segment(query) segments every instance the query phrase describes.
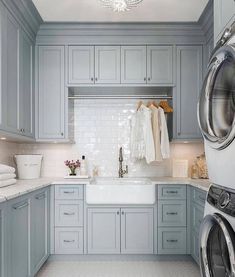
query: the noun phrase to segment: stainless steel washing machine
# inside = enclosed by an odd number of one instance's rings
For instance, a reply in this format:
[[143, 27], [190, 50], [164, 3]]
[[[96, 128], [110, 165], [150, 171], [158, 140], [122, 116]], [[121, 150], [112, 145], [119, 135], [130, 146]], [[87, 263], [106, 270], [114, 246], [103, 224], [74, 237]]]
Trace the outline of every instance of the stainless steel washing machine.
[[200, 244], [200, 257], [201, 277], [235, 277], [235, 212], [235, 190], [224, 188], [216, 185], [212, 185], [208, 193], [205, 208], [205, 216], [201, 225], [199, 238]]
[[203, 135], [205, 144], [205, 149], [208, 168], [209, 177], [212, 182], [223, 186], [235, 188], [235, 120], [235, 21], [232, 26], [228, 29], [224, 33], [213, 52], [208, 65], [207, 75], [206, 75], [201, 94], [198, 106], [198, 117], [199, 125]]

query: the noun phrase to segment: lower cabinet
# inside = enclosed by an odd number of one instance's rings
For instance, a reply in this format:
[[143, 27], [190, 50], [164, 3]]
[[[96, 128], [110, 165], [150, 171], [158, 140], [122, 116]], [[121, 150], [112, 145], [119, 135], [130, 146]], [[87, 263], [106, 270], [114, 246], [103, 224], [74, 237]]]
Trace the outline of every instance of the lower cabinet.
[[7, 269], [1, 277], [23, 277], [34, 276], [49, 256], [49, 189], [42, 189], [30, 194], [26, 194], [26, 195], [7, 202], [7, 213], [5, 218], [7, 231], [5, 240], [7, 247], [5, 247], [4, 251], [7, 258]]
[[4, 203], [0, 205], [0, 277], [4, 277], [7, 276], [7, 262], [6, 251], [5, 251], [7, 248], [6, 233], [7, 235], [6, 228], [5, 220], [6, 210], [5, 205]]
[[121, 224], [120, 217], [120, 208], [88, 208], [87, 220], [88, 228], [88, 254], [120, 254], [120, 228]]
[[190, 222], [190, 228], [191, 232], [190, 236], [191, 246], [191, 255], [198, 264], [199, 264], [199, 247], [200, 247], [199, 243], [199, 238], [200, 226], [203, 220], [204, 214], [204, 209], [206, 198], [206, 192], [196, 188], [191, 187], [191, 197]]
[[186, 254], [187, 249], [186, 246], [186, 236], [187, 236], [186, 232], [186, 228], [178, 227], [160, 227], [162, 228], [158, 228], [158, 254]]
[[20, 277], [31, 276], [30, 267], [30, 250], [29, 252], [30, 246], [30, 202], [29, 198], [25, 197], [26, 198], [20, 198], [15, 199], [9, 203], [8, 216], [9, 223], [8, 228], [9, 253], [8, 260], [8, 275], [11, 277]]
[[93, 254], [153, 254], [153, 208], [88, 208], [87, 220], [88, 226], [88, 254]]
[[47, 259], [49, 255], [49, 189], [39, 191], [32, 195], [31, 202], [31, 270], [33, 274], [37, 273], [40, 268]]

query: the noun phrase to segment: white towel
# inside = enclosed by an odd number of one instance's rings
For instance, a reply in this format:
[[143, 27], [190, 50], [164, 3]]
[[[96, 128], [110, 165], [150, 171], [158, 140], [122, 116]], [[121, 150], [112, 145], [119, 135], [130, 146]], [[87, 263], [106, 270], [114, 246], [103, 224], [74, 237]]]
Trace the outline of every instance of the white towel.
[[9, 173], [15, 173], [15, 168], [2, 164], [0, 164], [0, 174]]
[[16, 179], [10, 179], [8, 180], [0, 181], [0, 187], [3, 187], [12, 185], [16, 183]]
[[12, 173], [3, 173], [5, 174], [0, 174], [0, 181], [11, 179], [15, 179], [16, 178], [16, 174]]

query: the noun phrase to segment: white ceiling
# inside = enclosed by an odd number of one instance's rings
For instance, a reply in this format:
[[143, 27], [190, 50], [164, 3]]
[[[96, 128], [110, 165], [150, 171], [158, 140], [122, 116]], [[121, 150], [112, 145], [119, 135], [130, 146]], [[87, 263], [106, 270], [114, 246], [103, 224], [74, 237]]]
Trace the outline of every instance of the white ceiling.
[[33, 0], [34, 3], [44, 21], [69, 22], [178, 22], [197, 21], [199, 18], [205, 7], [209, 0], [145, 0], [136, 7], [127, 12], [121, 13], [116, 13], [109, 9], [102, 6], [99, 0]]

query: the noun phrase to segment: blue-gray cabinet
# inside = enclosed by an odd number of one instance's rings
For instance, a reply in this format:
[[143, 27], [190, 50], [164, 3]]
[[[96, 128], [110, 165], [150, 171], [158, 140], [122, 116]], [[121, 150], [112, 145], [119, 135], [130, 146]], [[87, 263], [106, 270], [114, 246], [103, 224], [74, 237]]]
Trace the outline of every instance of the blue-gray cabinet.
[[121, 71], [120, 66], [120, 46], [95, 46], [95, 83], [98, 84], [120, 84], [120, 75]]
[[94, 46], [69, 46], [68, 49], [68, 83], [71, 84], [94, 84], [95, 79], [94, 66]]
[[147, 79], [146, 58], [147, 60], [146, 51], [146, 46], [139, 45], [141, 46], [121, 46], [121, 83], [124, 84], [146, 84]]
[[7, 250], [6, 252], [8, 246], [7, 235], [6, 220], [7, 212], [5, 203], [1, 204], [0, 205], [0, 277], [4, 277], [7, 276], [7, 255], [6, 257], [7, 252]]
[[177, 46], [177, 87], [176, 100], [177, 104], [176, 117], [176, 130], [175, 138], [180, 139], [194, 139], [201, 138], [201, 134], [199, 128], [197, 118], [197, 105], [202, 83], [203, 66], [202, 61], [202, 46], [198, 45], [193, 46]]
[[161, 227], [159, 228], [158, 229], [158, 254], [186, 254], [187, 249], [186, 244], [186, 238], [187, 234], [186, 232], [186, 228], [178, 227]]
[[84, 254], [84, 199], [84, 189], [83, 185], [70, 185], [55, 185], [54, 196], [55, 196], [54, 209], [54, 246], [55, 254]]
[[122, 208], [121, 211], [121, 254], [153, 254], [153, 208]]
[[49, 200], [49, 189], [43, 189], [38, 191], [37, 191], [32, 195], [31, 200], [31, 239], [31, 270], [32, 274], [36, 274], [49, 256], [49, 225], [50, 221]]
[[147, 46], [147, 83], [150, 84], [157, 84], [168, 85], [173, 84], [173, 48], [172, 46], [158, 45], [155, 45], [151, 46]]
[[157, 217], [158, 222], [157, 226], [158, 236], [158, 242], [157, 246], [158, 250], [158, 254], [187, 254], [187, 211], [186, 207], [187, 201], [187, 185], [158, 185], [158, 219]]
[[35, 67], [34, 58], [34, 44], [21, 29], [19, 39], [19, 49], [20, 53], [19, 60], [19, 113], [18, 117], [19, 119], [18, 128], [22, 135], [29, 137], [34, 137], [34, 125], [35, 127], [34, 121], [35, 117], [34, 92], [34, 65]]
[[66, 136], [66, 130], [65, 125], [66, 117], [65, 108], [67, 112], [66, 106], [65, 89], [65, 53], [64, 46], [39, 46], [38, 49], [38, 116], [38, 131], [37, 140], [64, 140]]
[[1, 18], [1, 58], [2, 64], [1, 77], [2, 83], [1, 92], [2, 96], [1, 107], [0, 126], [1, 130], [17, 135], [33, 138], [34, 134], [34, 61], [34, 44], [25, 31], [21, 27], [18, 22], [8, 10], [2, 6], [0, 6]]
[[9, 245], [8, 252], [9, 250], [8, 259], [8, 275], [11, 277], [23, 277], [31, 275], [30, 268], [30, 201], [28, 197], [23, 197], [17, 198], [9, 202], [8, 211], [8, 237]]
[[222, 34], [223, 31], [230, 26], [235, 19], [235, 1], [233, 0], [214, 0], [214, 38], [215, 42], [219, 39]]
[[94, 207], [96, 208], [88, 208], [87, 213], [87, 217], [88, 233], [87, 238], [88, 250], [88, 254], [153, 254], [153, 208], [143, 208], [145, 207], [137, 208], [138, 207], [130, 208], [112, 208], [110, 207], [100, 208]]
[[190, 213], [190, 231], [191, 251], [191, 255], [198, 264], [199, 264], [199, 236], [200, 226], [203, 219], [204, 214], [204, 210], [206, 198], [206, 192], [196, 188], [192, 187], [191, 186], [190, 197], [191, 202]]
[[88, 208], [87, 213], [87, 236], [88, 254], [120, 254], [120, 229], [121, 225], [120, 216], [120, 208]]

